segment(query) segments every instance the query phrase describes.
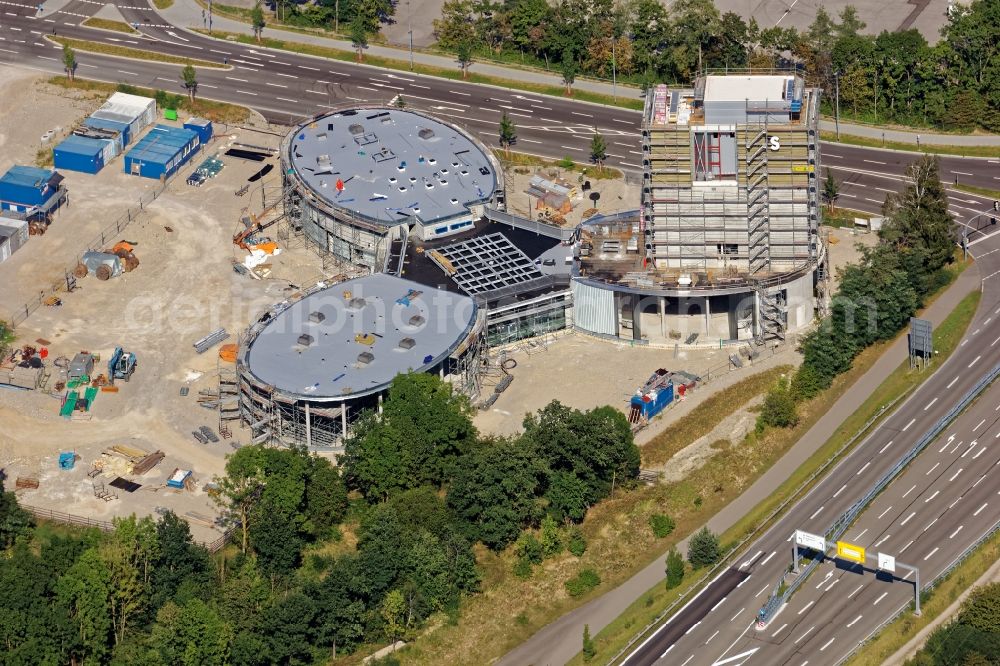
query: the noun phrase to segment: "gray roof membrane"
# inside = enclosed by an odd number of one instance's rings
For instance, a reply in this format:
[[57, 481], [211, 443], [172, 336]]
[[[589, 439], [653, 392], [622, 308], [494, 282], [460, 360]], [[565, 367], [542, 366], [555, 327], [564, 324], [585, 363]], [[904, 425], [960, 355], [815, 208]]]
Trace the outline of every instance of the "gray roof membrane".
[[477, 308], [469, 297], [442, 290], [434, 290], [415, 282], [384, 274], [374, 275], [347, 281], [313, 293], [287, 307], [270, 321], [251, 344], [246, 356], [247, 365], [256, 378], [285, 392], [316, 400], [336, 400], [361, 396], [386, 388], [398, 373], [427, 370], [452, 352], [465, 338], [474, 326]]
[[[398, 109], [360, 109], [331, 114], [298, 129], [290, 144], [290, 162], [296, 173], [316, 195], [334, 205], [388, 224], [403, 222], [412, 216], [428, 223], [464, 214], [469, 205], [488, 200], [495, 190], [496, 176], [488, 157], [477, 144], [451, 126], [425, 116]], [[344, 185], [338, 192], [337, 181]]]

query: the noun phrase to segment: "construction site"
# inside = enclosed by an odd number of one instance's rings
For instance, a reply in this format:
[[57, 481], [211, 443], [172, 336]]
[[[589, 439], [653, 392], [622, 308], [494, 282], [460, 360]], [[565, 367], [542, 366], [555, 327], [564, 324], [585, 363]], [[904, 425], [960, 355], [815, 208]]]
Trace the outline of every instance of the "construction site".
[[[742, 141], [733, 178], [696, 179], [698, 159], [656, 158], [668, 136], [695, 130], [660, 112], [685, 97], [657, 89], [646, 106], [644, 179], [591, 179], [583, 172], [549, 166], [511, 168], [461, 130], [422, 113], [376, 107], [334, 109], [285, 129], [254, 120], [229, 128], [198, 119], [169, 120], [143, 99], [116, 100], [41, 83], [11, 86], [18, 74], [3, 74], [0, 135], [27, 131], [84, 156], [64, 170], [23, 173], [40, 198], [56, 193], [61, 204], [44, 210], [44, 227], [1, 263], [0, 311], [17, 337], [0, 362], [0, 437], [7, 486], [35, 513], [106, 526], [114, 516], [172, 511], [188, 520], [196, 539], [209, 545], [226, 536], [214, 497], [227, 452], [247, 444], [304, 445], [335, 460], [356, 419], [367, 410], [378, 411], [394, 377], [401, 372], [433, 372], [471, 399], [480, 429], [504, 435], [517, 431], [524, 414], [557, 399], [582, 409], [608, 404], [621, 408], [637, 430], [669, 422], [679, 404], [713, 391], [713, 377], [751, 373], [778, 352], [777, 344], [812, 320], [814, 274], [829, 268], [814, 216], [813, 172], [799, 171], [797, 162], [757, 154], [759, 139], [735, 120], [731, 133]], [[794, 118], [769, 106], [765, 133], [786, 124], [791, 136], [813, 137], [815, 100], [794, 81], [790, 93], [805, 100]], [[664, 208], [659, 199], [692, 195], [698, 189], [698, 226], [693, 211]], [[30, 145], [8, 151], [0, 168], [33, 161], [41, 151]], [[768, 224], [766, 263], [756, 248], [760, 205]], [[738, 250], [712, 257], [717, 226]], [[679, 224], [690, 243], [679, 257], [668, 241]], [[713, 218], [711, 192], [737, 202]], [[696, 116], [698, 92], [692, 92], [686, 123]], [[31, 105], [48, 110], [34, 116], [23, 111]], [[90, 155], [100, 155], [101, 168], [91, 169]]]

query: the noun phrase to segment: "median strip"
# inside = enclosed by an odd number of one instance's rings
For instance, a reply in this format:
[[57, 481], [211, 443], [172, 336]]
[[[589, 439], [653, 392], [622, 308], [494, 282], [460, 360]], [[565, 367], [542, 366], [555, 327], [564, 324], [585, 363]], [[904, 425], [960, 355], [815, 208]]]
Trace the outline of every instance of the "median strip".
[[99, 42], [56, 36], [48, 36], [45, 38], [62, 46], [67, 46], [76, 51], [93, 53], [137, 60], [182, 65], [189, 65], [206, 68], [228, 69], [228, 67], [219, 63], [176, 56], [129, 47], [107, 44]]

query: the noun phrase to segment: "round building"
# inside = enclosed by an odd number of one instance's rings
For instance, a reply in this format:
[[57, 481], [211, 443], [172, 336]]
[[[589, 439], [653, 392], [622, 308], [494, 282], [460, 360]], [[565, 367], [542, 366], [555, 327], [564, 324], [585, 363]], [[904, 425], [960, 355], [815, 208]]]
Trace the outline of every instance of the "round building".
[[503, 201], [503, 178], [499, 163], [486, 147], [462, 129], [420, 112], [386, 107], [357, 107], [325, 112], [300, 125], [287, 135], [280, 147], [287, 215], [318, 248], [339, 260], [376, 273], [387, 269], [393, 242], [403, 243], [411, 233], [423, 241], [466, 232], [483, 216], [483, 207]]

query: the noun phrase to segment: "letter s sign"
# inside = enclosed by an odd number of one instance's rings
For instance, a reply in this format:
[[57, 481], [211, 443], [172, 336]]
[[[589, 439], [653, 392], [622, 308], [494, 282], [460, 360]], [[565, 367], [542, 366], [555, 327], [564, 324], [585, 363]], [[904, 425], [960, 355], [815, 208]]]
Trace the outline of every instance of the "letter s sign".
[[769, 148], [771, 151], [775, 151], [779, 150], [780, 146], [780, 138], [777, 136], [769, 136]]

